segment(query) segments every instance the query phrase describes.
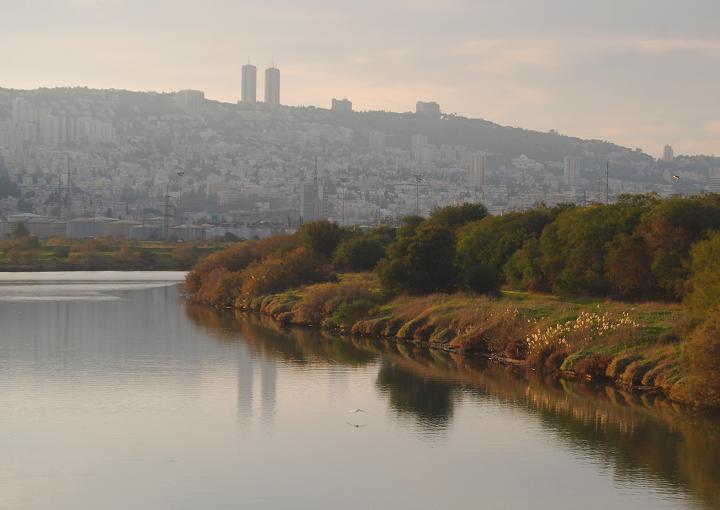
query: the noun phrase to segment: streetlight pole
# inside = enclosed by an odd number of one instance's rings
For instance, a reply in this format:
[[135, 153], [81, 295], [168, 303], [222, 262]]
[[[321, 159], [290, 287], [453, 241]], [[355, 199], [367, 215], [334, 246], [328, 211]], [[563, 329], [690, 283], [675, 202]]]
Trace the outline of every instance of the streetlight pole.
[[[164, 210], [163, 233], [163, 237], [165, 241], [169, 240], [169, 203], [170, 197], [169, 192], [169, 188], [172, 181], [172, 177], [169, 177], [166, 187]], [[184, 171], [177, 171], [176, 174], [180, 179], [184, 175]]]
[[419, 195], [419, 191], [420, 185], [423, 179], [421, 178], [423, 177], [418, 174], [416, 176], [415, 174], [416, 190], [416, 212], [417, 216], [420, 216]]
[[610, 204], [609, 203], [609, 161], [606, 161], [606, 205]]

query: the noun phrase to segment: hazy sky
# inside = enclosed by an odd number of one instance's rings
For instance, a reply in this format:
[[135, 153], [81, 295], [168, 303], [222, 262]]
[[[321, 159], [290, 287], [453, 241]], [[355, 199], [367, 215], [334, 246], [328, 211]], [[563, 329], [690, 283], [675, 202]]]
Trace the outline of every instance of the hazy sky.
[[81, 86], [167, 91], [188, 88], [203, 89], [209, 98], [236, 102], [240, 94], [240, 65], [250, 60], [262, 70], [274, 58], [282, 73], [282, 103], [327, 106], [332, 97], [349, 97], [357, 109], [412, 110], [417, 100], [437, 100], [445, 111], [543, 131], [554, 128], [565, 134], [610, 140], [659, 155], [665, 142], [673, 145], [677, 153], [720, 153], [720, 0], [203, 0], [0, 0], [0, 87]]

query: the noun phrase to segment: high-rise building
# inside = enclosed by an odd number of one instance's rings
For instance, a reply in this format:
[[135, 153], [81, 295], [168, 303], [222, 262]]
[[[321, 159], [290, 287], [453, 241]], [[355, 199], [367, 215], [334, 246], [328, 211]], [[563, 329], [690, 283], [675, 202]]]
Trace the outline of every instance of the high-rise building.
[[369, 144], [370, 150], [378, 152], [382, 152], [385, 148], [386, 141], [384, 133], [379, 131], [370, 131], [369, 136]]
[[479, 191], [483, 190], [485, 183], [487, 167], [487, 155], [483, 153], [473, 153], [471, 159], [471, 170], [470, 175], [471, 181], [471, 185], [475, 191]]
[[322, 208], [321, 195], [321, 188], [317, 180], [303, 183], [301, 198], [301, 209], [300, 214], [303, 222], [306, 223], [316, 221], [321, 219]]
[[272, 66], [265, 71], [265, 104], [272, 106], [276, 106], [280, 105], [280, 70]]
[[39, 125], [38, 136], [40, 144], [52, 147], [57, 147], [63, 142], [63, 138], [62, 134], [64, 126], [63, 119], [53, 115], [48, 114], [40, 116], [38, 124]]
[[12, 107], [12, 116], [13, 122], [20, 123], [38, 122], [38, 112], [36, 107], [31, 103], [21, 97], [18, 97], [13, 100]]
[[180, 108], [189, 113], [198, 113], [202, 111], [205, 101], [204, 92], [202, 91], [187, 89], [189, 90], [182, 90], [175, 93], [175, 97], [176, 103]]
[[332, 99], [332, 111], [337, 112], [344, 113], [348, 113], [352, 112], [352, 102], [345, 98], [346, 99]]
[[580, 180], [581, 172], [582, 159], [578, 157], [570, 156], [564, 157], [564, 180], [566, 185], [571, 186], [577, 186]]
[[441, 113], [440, 105], [436, 102], [426, 102], [418, 101], [416, 104], [416, 114], [431, 117], [440, 117]]
[[672, 146], [668, 145], [664, 147], [662, 160], [665, 162], [672, 162], [674, 159], [674, 152]]
[[257, 100], [257, 67], [248, 63], [242, 67], [242, 81], [241, 102], [248, 104], [255, 104]]

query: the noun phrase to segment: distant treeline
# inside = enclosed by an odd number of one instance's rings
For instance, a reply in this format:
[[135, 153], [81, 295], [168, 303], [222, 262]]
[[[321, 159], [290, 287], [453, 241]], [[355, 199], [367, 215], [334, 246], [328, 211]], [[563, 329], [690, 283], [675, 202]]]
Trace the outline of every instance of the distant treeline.
[[51, 239], [42, 241], [31, 235], [23, 223], [18, 223], [8, 239], [0, 240], [0, 271], [54, 271], [77, 270], [189, 270], [202, 257], [226, 247], [228, 243], [184, 243], [172, 244], [156, 242], [140, 242], [105, 238], [81, 240], [61, 239]]

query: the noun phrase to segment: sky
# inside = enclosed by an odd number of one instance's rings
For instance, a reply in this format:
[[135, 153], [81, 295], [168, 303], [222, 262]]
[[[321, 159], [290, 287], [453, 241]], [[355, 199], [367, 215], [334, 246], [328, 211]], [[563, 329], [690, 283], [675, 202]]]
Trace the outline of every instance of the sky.
[[659, 156], [665, 144], [671, 144], [677, 154], [720, 154], [720, 0], [262, 0], [0, 0], [0, 87], [19, 88], [78, 86], [149, 91], [170, 91], [188, 88], [203, 90], [208, 98], [234, 102], [240, 98], [240, 66], [250, 61], [259, 67], [258, 91], [262, 91], [262, 70], [274, 61], [282, 74], [282, 104], [329, 106], [333, 97], [351, 99], [356, 110], [412, 111], [417, 100], [435, 100], [447, 112], [513, 126], [611, 141]]

